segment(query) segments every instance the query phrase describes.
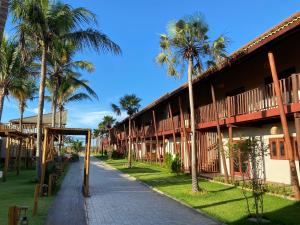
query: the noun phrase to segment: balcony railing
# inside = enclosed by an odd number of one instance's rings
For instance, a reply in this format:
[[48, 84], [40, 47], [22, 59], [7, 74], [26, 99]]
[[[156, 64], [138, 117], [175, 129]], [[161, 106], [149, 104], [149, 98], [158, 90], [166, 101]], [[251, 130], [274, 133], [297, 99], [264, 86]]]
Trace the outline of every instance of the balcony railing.
[[[273, 83], [253, 89], [234, 96], [232, 96], [216, 101], [217, 109], [217, 113], [219, 120], [235, 116], [249, 114], [264, 111], [278, 107], [278, 103], [277, 98], [275, 92], [274, 84]], [[299, 75], [294, 75], [284, 79], [280, 80], [280, 87], [282, 94], [283, 104], [288, 105], [294, 103], [299, 102], [300, 91], [299, 88]], [[216, 120], [216, 113], [212, 103], [207, 105], [200, 107], [196, 109], [196, 119], [197, 123], [202, 123], [211, 122]]]

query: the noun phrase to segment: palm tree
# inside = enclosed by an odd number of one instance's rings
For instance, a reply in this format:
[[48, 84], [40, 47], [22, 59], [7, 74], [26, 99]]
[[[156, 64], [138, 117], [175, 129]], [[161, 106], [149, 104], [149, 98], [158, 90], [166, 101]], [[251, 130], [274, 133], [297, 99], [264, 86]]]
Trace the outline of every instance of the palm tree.
[[95, 66], [91, 62], [82, 60], [73, 60], [74, 56], [76, 52], [74, 47], [75, 46], [67, 43], [59, 43], [56, 48], [52, 50], [51, 55], [49, 62], [48, 77], [46, 81], [46, 85], [47, 87], [51, 86], [52, 93], [51, 97], [52, 119], [52, 127], [56, 127], [57, 98], [59, 87], [61, 83], [61, 79], [69, 74], [75, 74], [75, 71], [82, 70], [86, 71], [90, 73], [95, 70]]
[[175, 22], [171, 22], [169, 26], [168, 33], [160, 36], [160, 46], [162, 51], [157, 55], [156, 59], [157, 63], [166, 66], [168, 74], [172, 76], [181, 77], [187, 65], [188, 69], [188, 79], [189, 101], [189, 105], [191, 121], [191, 152], [192, 158], [191, 162], [192, 176], [192, 192], [198, 192], [199, 188], [197, 176], [197, 161], [195, 135], [195, 125], [194, 98], [193, 95], [193, 77], [196, 73], [201, 74], [203, 70], [203, 63], [206, 58], [210, 56], [210, 46], [207, 34], [208, 30], [208, 26], [204, 21], [202, 15], [197, 14], [181, 19]]
[[111, 140], [110, 134], [110, 130], [115, 123], [116, 121], [116, 119], [109, 115], [105, 115], [100, 123], [98, 124], [98, 128], [96, 129], [94, 129], [94, 136], [97, 137], [104, 138], [108, 138], [109, 142], [109, 147], [110, 145], [110, 138]]
[[[20, 112], [19, 126], [20, 132], [23, 132], [23, 117], [25, 109], [27, 105], [27, 101], [29, 100], [33, 100], [37, 91], [36, 85], [34, 80], [32, 78], [25, 78], [16, 80], [13, 87], [10, 91], [10, 95], [12, 96], [18, 101], [19, 105], [19, 114]], [[16, 163], [17, 175], [19, 175], [20, 167], [20, 159], [22, 144], [23, 139], [20, 139], [19, 150], [18, 148]]]
[[0, 21], [0, 41], [2, 40], [4, 31], [5, 25], [7, 19], [9, 7], [9, 1], [7, 0], [1, 0], [0, 3], [0, 13], [1, 11], [0, 16], [1, 20]]
[[10, 89], [13, 88], [14, 82], [15, 80], [20, 78], [21, 76], [19, 72], [20, 66], [20, 53], [19, 48], [18, 48], [16, 43], [4, 37], [2, 40], [0, 48], [0, 121], [1, 123], [4, 102], [5, 98], [9, 93]]
[[[39, 89], [38, 114], [37, 125], [37, 177], [40, 177], [41, 166], [39, 156], [41, 155], [42, 131], [42, 122], [44, 103], [45, 85], [47, 69], [48, 54], [50, 50], [54, 48], [57, 41], [67, 41], [73, 44], [76, 48], [81, 49], [89, 47], [98, 51], [110, 51], [116, 54], [120, 54], [121, 50], [119, 46], [112, 41], [104, 34], [96, 30], [90, 28], [84, 29], [82, 27], [91, 25], [96, 23], [95, 15], [85, 8], [73, 8], [69, 5], [54, 1], [44, 0], [12, 0], [13, 21], [16, 25], [17, 31], [20, 37], [20, 42], [25, 39], [26, 36], [34, 40], [41, 53], [41, 69]], [[20, 46], [25, 46], [24, 43]]]
[[131, 138], [131, 121], [132, 117], [135, 113], [139, 111], [141, 98], [140, 100], [136, 95], [132, 94], [130, 95], [126, 95], [119, 100], [119, 105], [113, 104], [111, 104], [112, 109], [117, 115], [121, 115], [121, 111], [126, 111], [127, 114], [129, 118], [129, 131], [128, 138], [129, 142], [128, 157], [128, 167], [130, 168], [132, 167], [132, 163]]

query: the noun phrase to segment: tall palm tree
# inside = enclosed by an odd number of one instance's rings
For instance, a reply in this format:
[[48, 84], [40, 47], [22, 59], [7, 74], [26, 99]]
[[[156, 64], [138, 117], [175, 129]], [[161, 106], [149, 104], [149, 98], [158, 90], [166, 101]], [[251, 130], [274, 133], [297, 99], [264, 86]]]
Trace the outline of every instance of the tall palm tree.
[[4, 37], [2, 40], [0, 48], [0, 121], [1, 123], [4, 101], [6, 96], [9, 94], [9, 90], [14, 87], [14, 82], [15, 80], [20, 78], [21, 76], [19, 72], [20, 66], [20, 53], [19, 48], [18, 48], [16, 43]]
[[7, 0], [0, 0], [0, 19], [1, 17], [0, 22], [0, 41], [2, 40], [5, 26], [8, 14], [9, 8], [9, 1]]
[[[116, 54], [120, 54], [121, 50], [118, 45], [113, 42], [104, 34], [96, 30], [90, 28], [84, 29], [81, 27], [89, 26], [96, 23], [95, 15], [85, 8], [73, 8], [69, 5], [54, 1], [44, 0], [12, 0], [13, 21], [16, 25], [17, 31], [20, 37], [30, 36], [37, 44], [37, 48], [41, 51], [41, 69], [39, 89], [38, 114], [37, 125], [37, 177], [40, 178], [41, 164], [39, 156], [41, 155], [42, 131], [42, 121], [44, 104], [45, 86], [47, 67], [48, 54], [51, 49], [55, 47], [55, 42], [63, 40], [72, 43], [76, 48], [81, 49], [89, 47], [98, 51], [110, 51]], [[21, 42], [24, 38], [20, 38]], [[24, 43], [20, 46], [25, 46]]]
[[[10, 91], [10, 95], [16, 99], [18, 101], [19, 105], [19, 111], [20, 115], [19, 124], [19, 128], [20, 132], [23, 132], [23, 117], [25, 109], [27, 105], [27, 101], [29, 100], [33, 100], [37, 91], [36, 83], [35, 82], [31, 77], [27, 78], [26, 78], [15, 80], [13, 88]], [[18, 150], [16, 159], [16, 163], [17, 175], [19, 175], [20, 167], [20, 159], [22, 144], [23, 140], [21, 138], [20, 140], [19, 148]]]
[[48, 77], [46, 81], [46, 86], [51, 86], [52, 93], [51, 97], [52, 119], [52, 127], [56, 126], [57, 97], [59, 88], [61, 84], [61, 79], [69, 74], [74, 74], [80, 70], [86, 71], [90, 73], [95, 70], [95, 66], [91, 62], [82, 60], [73, 60], [76, 52], [73, 44], [65, 43], [60, 42], [55, 49], [51, 50], [51, 55], [49, 61], [48, 73]]
[[128, 167], [131, 168], [132, 166], [132, 152], [131, 147], [132, 149], [131, 142], [131, 121], [132, 117], [135, 113], [139, 111], [141, 98], [140, 100], [136, 95], [132, 94], [130, 95], [126, 95], [119, 100], [119, 105], [113, 104], [111, 104], [112, 109], [117, 115], [121, 115], [121, 111], [126, 111], [127, 114], [129, 118], [129, 131], [128, 138], [129, 142], [128, 155]]
[[160, 36], [160, 46], [162, 51], [157, 55], [156, 59], [157, 63], [166, 66], [168, 74], [172, 76], [181, 77], [187, 65], [188, 69], [187, 73], [188, 77], [189, 104], [191, 123], [191, 152], [192, 158], [191, 162], [192, 176], [192, 192], [199, 192], [199, 186], [197, 176], [197, 161], [195, 135], [196, 135], [195, 124], [194, 99], [193, 94], [193, 75], [197, 74], [201, 74], [204, 68], [202, 66], [206, 58], [210, 56], [210, 46], [209, 39], [207, 34], [208, 30], [208, 25], [204, 22], [203, 18], [200, 14], [196, 14], [170, 23], [168, 29], [168, 34], [164, 34]]

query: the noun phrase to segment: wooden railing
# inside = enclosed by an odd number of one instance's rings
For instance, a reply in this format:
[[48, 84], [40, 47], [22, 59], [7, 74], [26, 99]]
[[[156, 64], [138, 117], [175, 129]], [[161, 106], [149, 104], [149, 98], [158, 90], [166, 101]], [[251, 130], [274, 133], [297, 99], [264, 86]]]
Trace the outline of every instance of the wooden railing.
[[[276, 108], [278, 105], [274, 87], [273, 83], [267, 85], [256, 88], [242, 93], [237, 95], [228, 97], [224, 99], [219, 100], [216, 102], [218, 114], [218, 119], [223, 119], [234, 116], [241, 115], [250, 114], [256, 112], [264, 111], [269, 109]], [[282, 93], [283, 103], [286, 105], [297, 102], [299, 102], [300, 88], [299, 80], [299, 75], [294, 75], [284, 79], [280, 80], [280, 88]], [[207, 105], [200, 107], [196, 109], [196, 119], [197, 123], [211, 122], [216, 120], [216, 113], [212, 103]]]

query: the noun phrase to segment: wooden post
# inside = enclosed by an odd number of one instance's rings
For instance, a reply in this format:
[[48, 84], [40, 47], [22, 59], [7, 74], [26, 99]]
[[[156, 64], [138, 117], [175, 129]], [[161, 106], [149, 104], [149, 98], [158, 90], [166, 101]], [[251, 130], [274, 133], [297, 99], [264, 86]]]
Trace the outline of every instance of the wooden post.
[[184, 163], [185, 151], [188, 152], [188, 151], [187, 134], [185, 125], [185, 121], [184, 117], [182, 104], [181, 99], [180, 95], [178, 99], [179, 103], [180, 114], [181, 126], [182, 131], [181, 134], [182, 134], [183, 131], [183, 135], [181, 135], [181, 142], [183, 141], [183, 146], [185, 146], [181, 149], [183, 149], [182, 157], [181, 155], [183, 166], [185, 166]]
[[10, 206], [8, 212], [8, 225], [18, 225], [19, 213], [18, 207], [16, 206]]
[[40, 184], [36, 184], [34, 194], [34, 202], [33, 211], [33, 215], [34, 217], [37, 213], [38, 207], [38, 200], [41, 187], [41, 186]]
[[150, 163], [152, 163], [152, 146], [153, 148], [152, 143], [152, 135], [150, 138]]
[[19, 143], [18, 150], [16, 156], [16, 167], [17, 175], [19, 175], [20, 171], [20, 162], [22, 150], [22, 145], [23, 139], [21, 138], [19, 139]]
[[230, 159], [230, 163], [231, 179], [233, 183], [234, 180], [234, 166], [233, 151], [233, 145], [232, 147], [233, 141], [233, 129], [231, 124], [229, 124], [228, 127], [229, 143], [229, 151]]
[[91, 139], [91, 131], [89, 130], [86, 136], [86, 145], [85, 162], [84, 179], [84, 186], [83, 188], [84, 192], [84, 196], [87, 197], [89, 196], [89, 179], [90, 161], [90, 157]]
[[299, 102], [298, 89], [299, 88], [298, 85], [298, 78], [297, 74], [292, 74], [292, 89], [293, 97], [292, 101], [293, 103], [297, 103]]
[[169, 114], [171, 118], [172, 123], [173, 137], [173, 148], [175, 153], [177, 154], [176, 138], [175, 131], [174, 121], [171, 107], [170, 103], [168, 103]]
[[53, 178], [53, 174], [51, 174], [49, 175], [48, 184], [48, 196], [51, 196], [52, 194], [52, 190]]
[[46, 159], [48, 148], [48, 129], [46, 128], [44, 128], [44, 140], [43, 144], [42, 161], [42, 166], [41, 177], [41, 181], [40, 182], [42, 188], [43, 185], [45, 180], [46, 164]]
[[3, 181], [4, 183], [7, 179], [7, 176], [9, 164], [10, 156], [10, 150], [11, 140], [9, 136], [7, 136], [6, 139], [6, 147], [5, 162], [3, 174]]
[[156, 138], [156, 164], [157, 162], [158, 156], [157, 155], [157, 151], [159, 146], [157, 145], [159, 145], [158, 140], [157, 126], [156, 121], [155, 111], [153, 110], [152, 110], [154, 125], [155, 132]]
[[225, 179], [226, 183], [230, 182], [229, 181], [227, 166], [225, 154], [223, 144], [221, 131], [219, 121], [218, 110], [216, 102], [214, 86], [211, 83], [211, 91], [213, 103], [213, 105], [215, 113], [215, 118], [217, 126], [218, 142], [219, 146], [219, 150], [221, 153], [222, 162], [224, 171]]
[[268, 55], [271, 71], [272, 76], [274, 84], [275, 92], [277, 99], [279, 112], [284, 135], [285, 142], [289, 158], [289, 162], [291, 177], [291, 181], [294, 191], [296, 200], [300, 200], [300, 190], [298, 177], [296, 167], [293, 151], [292, 146], [290, 135], [287, 122], [286, 115], [284, 108], [278, 77], [276, 67], [275, 61], [274, 57], [273, 52], [269, 51]]

